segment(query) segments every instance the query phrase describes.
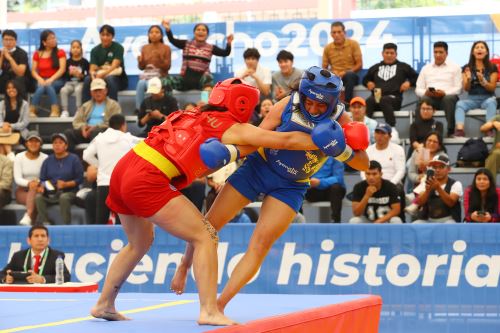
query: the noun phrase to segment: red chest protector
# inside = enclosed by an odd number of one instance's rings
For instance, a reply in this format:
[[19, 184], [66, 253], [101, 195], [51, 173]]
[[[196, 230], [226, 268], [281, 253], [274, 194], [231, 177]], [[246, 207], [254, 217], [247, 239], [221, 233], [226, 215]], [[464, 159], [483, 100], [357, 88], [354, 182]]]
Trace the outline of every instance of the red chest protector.
[[195, 179], [205, 175], [208, 169], [201, 160], [199, 152], [200, 145], [207, 139], [213, 137], [220, 139], [226, 130], [237, 122], [228, 113], [215, 111], [201, 112], [196, 108], [191, 111], [178, 111], [170, 114], [162, 124], [153, 128], [149, 134], [145, 142], [170, 160], [179, 169], [181, 176], [171, 179], [172, 183], [176, 188], [181, 189], [189, 185]]

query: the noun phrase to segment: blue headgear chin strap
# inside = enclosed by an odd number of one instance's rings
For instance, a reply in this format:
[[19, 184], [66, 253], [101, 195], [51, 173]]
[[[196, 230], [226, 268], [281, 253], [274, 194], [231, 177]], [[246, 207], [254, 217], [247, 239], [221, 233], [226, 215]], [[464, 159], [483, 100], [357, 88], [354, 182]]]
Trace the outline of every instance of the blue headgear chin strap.
[[[339, 96], [343, 86], [342, 80], [339, 77], [327, 70], [316, 66], [313, 66], [305, 70], [300, 81], [299, 88], [300, 98], [300, 107], [304, 115], [311, 121], [316, 123], [331, 116], [332, 113], [337, 104]], [[319, 102], [326, 103], [328, 107], [326, 112], [318, 116], [313, 116], [307, 112], [304, 104], [305, 98], [306, 97]]]

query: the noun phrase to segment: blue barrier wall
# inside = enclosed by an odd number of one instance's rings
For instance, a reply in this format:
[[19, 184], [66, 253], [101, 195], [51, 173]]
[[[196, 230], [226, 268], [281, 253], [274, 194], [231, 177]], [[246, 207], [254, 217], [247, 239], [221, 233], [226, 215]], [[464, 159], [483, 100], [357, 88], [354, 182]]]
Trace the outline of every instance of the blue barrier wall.
[[[449, 58], [461, 65], [467, 63], [472, 42], [476, 40], [485, 40], [489, 45], [491, 55], [500, 54], [499, 41], [500, 37], [494, 20], [500, 21], [497, 15], [475, 15], [467, 16], [417, 17], [399, 18], [352, 19], [344, 20], [347, 34], [360, 43], [363, 55], [363, 68], [368, 68], [381, 60], [382, 45], [387, 42], [395, 42], [398, 46], [398, 58], [410, 64], [418, 71], [426, 63], [432, 60], [432, 43], [441, 40], [449, 42]], [[243, 51], [249, 47], [257, 47], [261, 54], [260, 64], [277, 71], [276, 54], [282, 49], [290, 50], [295, 56], [295, 67], [306, 68], [312, 65], [320, 65], [324, 46], [331, 41], [330, 32], [331, 20], [289, 20], [281, 21], [218, 23], [209, 24], [210, 31], [209, 42], [225, 47], [224, 37], [229, 33], [235, 33], [234, 50], [228, 58], [215, 57], [211, 64], [211, 71], [220, 79], [230, 76], [234, 70], [244, 66]], [[147, 41], [147, 31], [150, 26], [121, 26], [116, 28], [115, 40], [124, 45], [126, 70], [128, 74], [133, 76], [138, 74], [137, 61], [141, 48]], [[91, 48], [100, 42], [97, 28], [93, 27], [58, 28], [53, 26], [61, 48], [68, 50], [72, 39], [81, 39], [88, 59]], [[39, 45], [39, 36], [41, 29], [25, 30], [18, 30], [18, 43], [32, 54]], [[192, 38], [193, 24], [173, 24], [172, 31], [179, 38], [188, 39]], [[175, 74], [180, 71], [182, 51], [172, 46], [172, 65], [170, 73]]]
[[[273, 247], [258, 274], [242, 291], [248, 293], [348, 294], [368, 293], [382, 295], [384, 302], [381, 332], [455, 332], [500, 332], [500, 229], [498, 225], [376, 225], [308, 225], [292, 225]], [[72, 273], [73, 281], [89, 281], [102, 282], [111, 261], [126, 241], [121, 227], [99, 226], [63, 226], [50, 228], [52, 246], [66, 252], [66, 262]], [[170, 282], [184, 247], [184, 243], [158, 229], [154, 244], [122, 288], [126, 292], [168, 292]], [[245, 249], [254, 225], [230, 225], [221, 232], [221, 242], [219, 246], [219, 290], [221, 290]], [[28, 229], [24, 227], [2, 227], [0, 231], [0, 266], [7, 263], [9, 255], [26, 245], [25, 240]], [[191, 276], [187, 288], [187, 292], [196, 292]]]

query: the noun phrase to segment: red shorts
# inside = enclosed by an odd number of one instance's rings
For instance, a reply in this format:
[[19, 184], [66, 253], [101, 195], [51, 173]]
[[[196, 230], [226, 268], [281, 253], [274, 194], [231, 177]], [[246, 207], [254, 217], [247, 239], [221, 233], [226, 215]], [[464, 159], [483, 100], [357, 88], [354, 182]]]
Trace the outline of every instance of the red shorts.
[[181, 194], [175, 187], [170, 184], [170, 179], [152, 164], [136, 154], [132, 149], [116, 164], [111, 176], [109, 192], [106, 202], [107, 206], [113, 211], [117, 213], [142, 217], [149, 217], [155, 214], [168, 202]]

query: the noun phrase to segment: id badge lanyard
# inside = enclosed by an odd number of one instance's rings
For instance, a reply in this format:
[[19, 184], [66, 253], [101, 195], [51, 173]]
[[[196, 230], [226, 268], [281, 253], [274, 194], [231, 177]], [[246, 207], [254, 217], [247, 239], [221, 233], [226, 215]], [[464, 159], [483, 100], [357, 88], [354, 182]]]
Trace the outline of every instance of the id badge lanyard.
[[[46, 262], [48, 256], [49, 248], [47, 248], [41, 260], [40, 267], [39, 265], [39, 270], [38, 274], [43, 276], [43, 272]], [[29, 249], [26, 255], [23, 268], [24, 268], [24, 272], [28, 272], [28, 259], [31, 258], [31, 249]]]

